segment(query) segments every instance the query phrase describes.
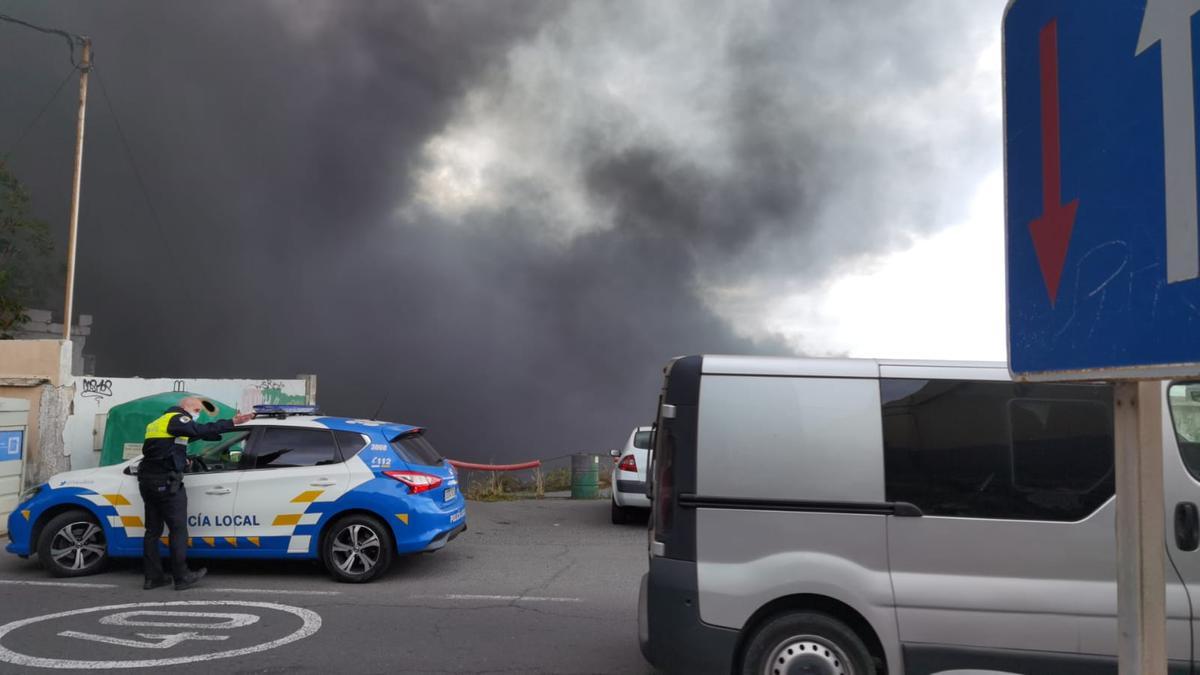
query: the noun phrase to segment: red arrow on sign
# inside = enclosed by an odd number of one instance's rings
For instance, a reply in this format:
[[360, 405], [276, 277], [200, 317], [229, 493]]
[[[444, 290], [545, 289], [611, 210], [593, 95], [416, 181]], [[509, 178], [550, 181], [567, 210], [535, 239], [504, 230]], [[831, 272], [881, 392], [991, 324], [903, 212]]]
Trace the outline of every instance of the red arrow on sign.
[[1061, 166], [1056, 18], [1047, 23], [1040, 31], [1039, 40], [1042, 152], [1043, 214], [1029, 224], [1035, 249], [1051, 304], [1055, 304], [1059, 285], [1079, 200], [1075, 200], [1065, 205], [1061, 203]]

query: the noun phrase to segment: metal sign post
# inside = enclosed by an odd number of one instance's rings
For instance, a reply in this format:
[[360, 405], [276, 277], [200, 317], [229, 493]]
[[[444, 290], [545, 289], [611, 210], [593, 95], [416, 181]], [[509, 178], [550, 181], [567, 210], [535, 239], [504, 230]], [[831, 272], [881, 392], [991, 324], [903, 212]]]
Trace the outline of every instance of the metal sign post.
[[1151, 381], [1118, 383], [1114, 393], [1116, 464], [1119, 664], [1120, 673], [1164, 674], [1166, 661], [1164, 550], [1163, 542], [1165, 537], [1162, 447], [1162, 396], [1160, 383]]
[[[1114, 404], [1120, 673], [1165, 674], [1168, 657], [1197, 659], [1191, 643], [1167, 641], [1165, 605], [1167, 566], [1163, 451], [1176, 452], [1175, 437], [1164, 438], [1164, 379], [1200, 377], [1200, 227], [1197, 222], [1196, 116], [1194, 78], [1198, 71], [1192, 32], [1200, 0], [1010, 0], [1003, 19], [1004, 113], [1009, 364], [1014, 379], [1029, 381], [1116, 381]], [[1191, 614], [1200, 614], [1200, 599], [1192, 598]]]

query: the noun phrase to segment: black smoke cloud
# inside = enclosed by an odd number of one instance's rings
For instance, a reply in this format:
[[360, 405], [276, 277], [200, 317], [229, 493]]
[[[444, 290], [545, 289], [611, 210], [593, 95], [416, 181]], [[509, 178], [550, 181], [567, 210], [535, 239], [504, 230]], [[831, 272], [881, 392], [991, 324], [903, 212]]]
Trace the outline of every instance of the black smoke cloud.
[[[733, 324], [715, 311], [705, 289], [749, 278], [815, 284], [849, 261], [923, 229], [908, 222], [917, 206], [894, 195], [921, 190], [891, 186], [858, 135], [871, 128], [827, 102], [829, 68], [873, 73], [871, 81], [928, 89], [946, 76], [945, 50], [965, 49], [970, 40], [915, 47], [893, 33], [921, 40], [932, 23], [902, 2], [864, 32], [873, 45], [851, 63], [806, 65], [818, 56], [804, 36], [835, 42], [870, 16], [829, 3], [766, 3], [735, 11], [713, 2], [638, 24], [638, 5], [518, 2], [356, 3], [28, 3], [0, 1], [0, 12], [92, 36], [99, 71], [160, 219], [151, 217], [97, 81], [90, 102], [76, 307], [97, 317], [89, 348], [106, 376], [280, 377], [317, 372], [322, 406], [335, 415], [370, 416], [386, 397], [380, 416], [428, 426], [447, 454], [466, 459], [519, 459], [610, 447], [652, 416], [663, 364], [674, 355], [702, 352], [789, 353], [783, 340]], [[600, 48], [607, 30], [618, 48], [643, 53], [723, 22], [731, 25], [721, 51], [720, 111], [692, 142], [656, 138], [636, 107], [611, 114], [588, 98], [597, 73], [584, 68], [567, 79], [521, 80], [530, 68], [572, 67], [570, 55]], [[70, 69], [62, 42], [0, 23], [0, 154]], [[71, 86], [9, 160], [33, 191], [40, 213], [65, 231], [73, 107]], [[502, 150], [484, 181], [490, 200], [451, 210], [430, 198], [424, 182], [436, 166], [430, 143], [491, 119]], [[849, 201], [838, 189], [844, 181], [887, 195], [871, 202], [865, 231], [883, 235], [840, 237], [828, 219]], [[929, 182], [946, 162], [940, 149], [892, 138]], [[564, 176], [578, 210], [561, 210], [555, 180]], [[899, 233], [889, 231], [887, 207], [900, 201]], [[521, 128], [531, 125], [543, 141], [523, 146]], [[720, 153], [710, 154], [700, 136], [722, 139]], [[952, 171], [976, 166], [972, 159], [948, 164]], [[660, 68], [676, 68], [669, 53]]]

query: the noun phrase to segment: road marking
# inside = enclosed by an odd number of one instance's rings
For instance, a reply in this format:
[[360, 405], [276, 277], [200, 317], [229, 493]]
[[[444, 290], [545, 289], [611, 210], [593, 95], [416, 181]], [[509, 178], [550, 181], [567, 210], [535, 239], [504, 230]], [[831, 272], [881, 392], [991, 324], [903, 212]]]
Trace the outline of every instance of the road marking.
[[[144, 627], [162, 627], [225, 630], [247, 626], [259, 622], [259, 617], [253, 614], [233, 613], [189, 612], [139, 610], [113, 614], [103, 617], [99, 622], [104, 625], [110, 625]], [[177, 618], [190, 617], [209, 619], [214, 618], [221, 618], [226, 620], [221, 622], [207, 622], [151, 621], [135, 619], [135, 617], [146, 617], [148, 616], [161, 616]]]
[[494, 600], [509, 601], [532, 602], [582, 602], [582, 598], [560, 597], [530, 596], [516, 595], [490, 595], [468, 594], [446, 594], [448, 595], [430, 596], [419, 596], [417, 597], [428, 599], [463, 600]]
[[37, 581], [27, 580], [0, 580], [0, 584], [42, 586], [51, 586], [77, 588], [116, 588], [116, 584], [101, 584], [72, 582]]
[[228, 639], [229, 635], [203, 635], [196, 632], [185, 632], [173, 634], [160, 634], [138, 633], [137, 635], [148, 641], [117, 638], [117, 637], [72, 631], [64, 631], [57, 634], [63, 637], [69, 637], [130, 648], [166, 649], [190, 640], [199, 641], [222, 641]]
[[232, 588], [210, 588], [212, 589], [201, 588], [200, 591], [224, 592], [235, 593], [261, 593], [284, 594], [307, 595], [324, 595], [326, 596], [339, 595], [340, 591], [319, 591], [301, 590], [279, 589]]
[[[109, 610], [125, 610], [143, 608], [176, 608], [210, 606], [254, 607], [274, 610], [294, 615], [302, 619], [303, 625], [295, 631], [281, 638], [257, 645], [214, 653], [200, 654], [170, 658], [114, 661], [95, 661], [38, 657], [15, 652], [0, 644], [0, 661], [22, 666], [61, 669], [112, 669], [152, 667], [181, 664], [247, 655], [272, 649], [308, 637], [321, 629], [322, 619], [317, 613], [303, 608], [273, 603], [250, 601], [210, 600], [206, 601], [183, 601], [130, 603], [86, 608], [54, 613], [11, 622], [0, 626], [0, 643], [6, 635], [15, 630], [34, 623]], [[165, 636], [149, 635], [150, 639], [163, 639]], [[92, 639], [100, 636], [90, 636], [83, 639]], [[70, 636], [82, 638], [84, 634]]]

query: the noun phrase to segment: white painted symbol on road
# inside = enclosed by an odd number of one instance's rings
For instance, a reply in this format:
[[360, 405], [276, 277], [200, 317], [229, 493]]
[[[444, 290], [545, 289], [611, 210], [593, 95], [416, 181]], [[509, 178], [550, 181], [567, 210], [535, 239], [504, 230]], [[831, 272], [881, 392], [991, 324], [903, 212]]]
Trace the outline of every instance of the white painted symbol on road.
[[[240, 656], [264, 651], [303, 639], [317, 632], [323, 624], [320, 616], [311, 610], [276, 603], [227, 600], [131, 603], [77, 609], [14, 621], [0, 626], [0, 663], [11, 663], [19, 666], [61, 669], [114, 669], [156, 667]], [[118, 626], [203, 629], [208, 631], [225, 630], [246, 626], [259, 622], [257, 614], [191, 611], [172, 611], [189, 607], [226, 607], [267, 609], [291, 614], [302, 619], [302, 626], [288, 635], [257, 645], [217, 652], [167, 658], [112, 661], [52, 658], [32, 656], [13, 651], [3, 645], [4, 637], [25, 626], [68, 617], [108, 611], [113, 612], [98, 620], [103, 625]], [[224, 641], [228, 636], [190, 630], [178, 633], [155, 632], [137, 633], [144, 641], [73, 631], [62, 631], [60, 636], [127, 647], [154, 649], [166, 649], [190, 641]], [[150, 620], [150, 617], [166, 617], [165, 621]], [[196, 621], [196, 619], [224, 619], [220, 621]]]
[[[106, 616], [100, 619], [100, 623], [106, 625], [129, 626], [143, 626], [182, 628], [197, 628], [215, 630], [223, 630], [243, 627], [258, 622], [260, 617], [253, 614], [194, 612], [152, 611], [141, 610], [117, 613]], [[205, 622], [171, 622], [135, 620], [131, 617], [142, 617], [145, 616], [185, 617], [208, 618], [223, 618], [227, 620], [219, 623]]]
[[[169, 628], [186, 628], [216, 630], [227, 630], [246, 626], [258, 622], [260, 617], [253, 614], [197, 612], [151, 611], [142, 610], [116, 613], [102, 617], [98, 622], [104, 625]], [[229, 635], [203, 634], [193, 631], [174, 633], [137, 633], [144, 641], [134, 640], [68, 630], [57, 635], [134, 648], [166, 649], [187, 641], [220, 641], [229, 639]], [[221, 618], [226, 620], [219, 622], [203, 622], [157, 621], [132, 618], [152, 616], [179, 617], [208, 619]]]
[[164, 649], [172, 647], [189, 640], [202, 641], [219, 641], [228, 639], [229, 635], [210, 635], [193, 632], [186, 632], [167, 634], [140, 633], [136, 635], [150, 642], [72, 631], [63, 631], [58, 634], [59, 636], [76, 638], [126, 647], [158, 649]]

